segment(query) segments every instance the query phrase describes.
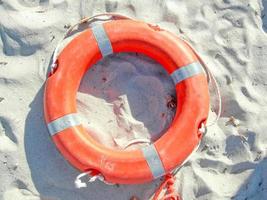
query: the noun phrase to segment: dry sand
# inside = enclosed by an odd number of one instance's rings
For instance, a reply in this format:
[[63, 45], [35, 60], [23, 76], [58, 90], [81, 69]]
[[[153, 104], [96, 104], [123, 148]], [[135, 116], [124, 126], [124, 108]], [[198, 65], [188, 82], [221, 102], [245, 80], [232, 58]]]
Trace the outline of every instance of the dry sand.
[[[101, 1], [85, 0], [81, 1], [47, 0], [0, 0], [0, 151], [0, 199], [7, 200], [71, 200], [104, 199], [127, 200], [134, 194], [141, 199], [149, 199], [160, 182], [159, 180], [152, 183], [131, 186], [121, 185], [108, 186], [98, 181], [90, 184], [88, 188], [78, 189], [74, 187], [73, 181], [79, 172], [72, 168], [57, 151], [49, 136], [43, 119], [42, 100], [45, 79], [53, 50], [68, 26], [78, 21], [82, 17], [105, 12], [117, 12], [158, 25], [187, 39], [199, 52], [218, 80], [222, 95], [223, 105], [223, 112], [218, 124], [210, 128], [199, 149], [178, 173], [175, 187], [184, 200], [262, 200], [267, 199], [267, 136], [266, 132], [267, 128], [267, 63], [267, 0], [207, 0], [203, 1], [193, 0], [155, 0], [151, 1], [139, 0], [111, 0]], [[110, 56], [89, 70], [82, 82], [77, 99], [79, 111], [86, 127], [96, 133], [94, 137], [102, 143], [112, 148], [124, 148], [130, 140], [141, 138], [153, 141], [161, 135], [171, 122], [175, 109], [168, 108], [166, 104], [170, 96], [175, 96], [174, 86], [169, 77], [156, 63], [145, 57], [133, 54], [121, 54]], [[215, 116], [211, 111], [211, 118]]]

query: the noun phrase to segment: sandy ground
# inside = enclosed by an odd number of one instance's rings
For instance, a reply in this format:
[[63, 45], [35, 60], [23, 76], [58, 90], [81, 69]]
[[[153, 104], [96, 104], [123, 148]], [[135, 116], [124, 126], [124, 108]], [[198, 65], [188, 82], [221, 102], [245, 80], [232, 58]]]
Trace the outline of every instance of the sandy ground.
[[[176, 188], [184, 200], [262, 200], [267, 199], [267, 132], [267, 79], [267, 1], [253, 0], [190, 0], [182, 1], [168, 0], [164, 1], [156, 0], [151, 1], [131, 0], [122, 1], [116, 0], [97, 1], [89, 0], [80, 1], [70, 0], [0, 0], [0, 199], [7, 200], [71, 200], [104, 199], [127, 200], [134, 194], [141, 199], [149, 199], [160, 182], [159, 180], [149, 184], [128, 186], [124, 185], [109, 186], [99, 182], [91, 183], [88, 188], [78, 189], [74, 187], [73, 181], [79, 172], [72, 168], [57, 151], [49, 136], [43, 119], [42, 100], [45, 79], [53, 50], [68, 26], [75, 23], [82, 17], [104, 12], [119, 12], [141, 20], [156, 24], [185, 38], [197, 49], [218, 80], [222, 95], [223, 105], [223, 112], [218, 124], [210, 128], [199, 149], [177, 175]], [[169, 96], [175, 96], [174, 86], [168, 75], [154, 62], [142, 56], [134, 54], [121, 54], [110, 56], [89, 70], [82, 82], [77, 99], [79, 111], [87, 128], [95, 131], [94, 137], [102, 143], [112, 148], [123, 148], [131, 139], [144, 138], [153, 141], [161, 135], [171, 122], [175, 109], [171, 109], [166, 106]], [[235, 120], [230, 120], [233, 115]], [[215, 116], [211, 111], [211, 117]]]

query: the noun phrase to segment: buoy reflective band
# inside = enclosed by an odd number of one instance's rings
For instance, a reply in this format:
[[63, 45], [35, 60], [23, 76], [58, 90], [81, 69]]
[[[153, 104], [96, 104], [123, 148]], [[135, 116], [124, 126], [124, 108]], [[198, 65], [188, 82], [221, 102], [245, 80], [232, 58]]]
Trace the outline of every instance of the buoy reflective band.
[[195, 62], [188, 65], [182, 67], [174, 71], [171, 75], [172, 78], [175, 84], [176, 84], [186, 79], [198, 74], [203, 73], [203, 69], [200, 63], [199, 62]]
[[93, 27], [92, 28], [93, 33], [96, 40], [98, 44], [98, 46], [101, 52], [103, 58], [104, 57], [108, 55], [113, 53], [113, 49], [112, 48], [111, 43], [102, 24], [101, 25], [97, 25]]
[[153, 143], [152, 145], [150, 145], [141, 149], [148, 165], [150, 169], [154, 179], [155, 179], [164, 175], [165, 174], [165, 170], [163, 166], [162, 162], [154, 145]]
[[59, 132], [60, 132], [68, 128], [82, 124], [81, 123], [80, 121], [77, 113], [71, 113], [73, 114], [68, 114], [57, 119], [53, 121], [48, 124], [47, 125], [50, 135], [52, 136]]

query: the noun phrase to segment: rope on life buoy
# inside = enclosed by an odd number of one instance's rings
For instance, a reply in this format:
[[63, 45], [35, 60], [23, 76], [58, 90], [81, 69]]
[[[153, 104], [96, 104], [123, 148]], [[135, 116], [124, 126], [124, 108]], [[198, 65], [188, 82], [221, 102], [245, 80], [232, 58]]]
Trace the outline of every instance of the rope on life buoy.
[[[100, 20], [104, 21], [108, 20], [125, 19], [133, 19], [131, 18], [120, 14], [110, 13], [102, 13], [104, 14], [99, 14], [91, 17], [87, 17], [82, 19], [77, 23], [70, 27], [66, 32], [63, 37], [58, 43], [54, 51], [52, 60], [51, 69], [50, 73], [53, 74], [57, 66], [57, 58], [60, 45], [63, 41], [65, 39], [71, 34], [73, 30], [76, 26], [86, 22], [90, 24], [96, 20]], [[204, 135], [205, 135], [207, 131], [207, 127], [213, 126], [220, 119], [222, 105], [221, 96], [218, 84], [216, 80], [214, 75], [203, 61], [197, 52], [189, 43], [189, 42], [183, 39], [183, 40], [193, 51], [200, 61], [206, 73], [208, 82], [215, 86], [216, 93], [218, 100], [218, 110], [217, 115], [215, 120], [210, 123], [206, 125], [202, 122], [200, 129], [199, 127], [199, 132]], [[180, 196], [175, 192], [174, 183], [174, 177], [183, 164], [174, 170], [172, 174], [165, 175], [165, 181], [161, 185], [156, 192], [153, 200], [158, 200], [157, 198], [166, 186], [167, 192], [163, 200], [171, 199], [176, 200], [181, 200]], [[100, 180], [106, 183], [104, 177], [100, 173], [92, 175], [89, 170], [88, 172], [84, 172], [80, 174], [76, 177], [75, 182], [76, 187], [80, 188], [88, 186], [86, 183], [81, 181], [81, 178], [85, 176], [90, 176], [89, 182], [92, 182], [96, 180]], [[100, 18], [105, 16], [110, 18], [104, 19]], [[133, 143], [139, 143], [136, 139]], [[127, 146], [133, 145], [130, 142]], [[143, 143], [147, 141], [145, 141], [139, 141]]]
[[[178, 193], [176, 192], [175, 191], [174, 185], [175, 181], [175, 177], [171, 174], [167, 174], [166, 176], [165, 174], [165, 180], [164, 180], [156, 191], [154, 195], [153, 200], [182, 200], [182, 199]], [[166, 188], [166, 191], [162, 198], [160, 198], [160, 195], [165, 188]]]

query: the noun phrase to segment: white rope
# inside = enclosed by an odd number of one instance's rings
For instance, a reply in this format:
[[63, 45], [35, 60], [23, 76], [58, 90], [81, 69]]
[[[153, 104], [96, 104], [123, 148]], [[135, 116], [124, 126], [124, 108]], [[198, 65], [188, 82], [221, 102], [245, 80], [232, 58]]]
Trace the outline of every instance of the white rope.
[[89, 170], [90, 171], [83, 172], [78, 175], [75, 179], [74, 183], [76, 188], [83, 188], [87, 187], [87, 183], [86, 182], [82, 182], [81, 178], [85, 177], [85, 176], [89, 177], [88, 183], [91, 183], [97, 181], [95, 180], [99, 180], [103, 182], [108, 185], [115, 185], [112, 183], [106, 182], [102, 174], [100, 173], [96, 175], [91, 176], [91, 171]]
[[75, 183], [75, 187], [78, 188], [82, 188], [87, 187], [87, 184], [86, 183], [81, 181], [81, 178], [90, 174], [87, 172], [82, 172], [84, 173], [80, 173], [76, 178], [74, 182]]
[[217, 79], [216, 81], [214, 74], [208, 69], [210, 68], [207, 68], [212, 81], [213, 81], [214, 84], [216, 89], [215, 90], [217, 95], [218, 103], [218, 110], [215, 120], [214, 120], [210, 123], [205, 126], [209, 127], [214, 125], [219, 121], [220, 115], [221, 117], [222, 107], [222, 102], [221, 95], [218, 84]]
[[191, 45], [188, 41], [183, 38], [181, 38], [193, 51], [197, 57], [200, 61], [202, 65], [207, 76], [208, 83], [214, 84], [217, 97], [218, 101], [218, 110], [216, 116], [216, 117], [211, 123], [207, 124], [206, 123], [206, 127], [209, 127], [215, 125], [218, 121], [221, 115], [222, 109], [222, 104], [221, 95], [218, 83], [214, 75], [211, 70], [210, 70], [206, 64], [199, 55], [199, 54]]
[[125, 145], [124, 145], [123, 149], [125, 149], [132, 145], [140, 143], [147, 144], [151, 144], [151, 141], [149, 139], [145, 138], [138, 138], [134, 139], [130, 141]]
[[[66, 39], [76, 26], [86, 22], [90, 24], [91, 23], [95, 20], [100, 20], [105, 21], [115, 19], [113, 20], [122, 19], [134, 19], [127, 16], [115, 13], [101, 13], [103, 14], [98, 14], [91, 17], [87, 17], [82, 19], [77, 23], [70, 27], [59, 41], [53, 53], [51, 68], [51, 74], [53, 74], [55, 69], [57, 66], [57, 60], [59, 48], [62, 42]], [[189, 44], [189, 42], [184, 39], [182, 39], [193, 51], [200, 61], [206, 73], [208, 82], [215, 85], [216, 94], [218, 99], [218, 110], [217, 115], [215, 120], [208, 124], [204, 125], [204, 123], [202, 123], [200, 128], [199, 129], [199, 130], [204, 136], [207, 131], [207, 127], [213, 126], [213, 125], [217, 123], [220, 117], [221, 113], [222, 104], [221, 100], [221, 96], [218, 84], [213, 73], [212, 73], [208, 67], [203, 61], [196, 50]], [[89, 176], [90, 178], [88, 182], [94, 182], [95, 180], [99, 180], [105, 182], [106, 184], [111, 184], [104, 181], [104, 177], [100, 174], [92, 176], [91, 175], [89, 170], [88, 172], [84, 172], [78, 175], [74, 181], [76, 188], [80, 188], [87, 187], [87, 183], [81, 181], [81, 178], [85, 176]], [[140, 143], [149, 143], [151, 142], [145, 139], [143, 140], [137, 139], [132, 141], [131, 141], [126, 145], [123, 147], [126, 148], [133, 144]], [[181, 165], [173, 171], [173, 174], [176, 174], [179, 170], [188, 160], [190, 156], [182, 163], [184, 164]], [[199, 145], [198, 143], [198, 145], [195, 149], [191, 154], [191, 155], [198, 149]], [[107, 17], [110, 17], [106, 19], [104, 19], [98, 18], [103, 16]]]

